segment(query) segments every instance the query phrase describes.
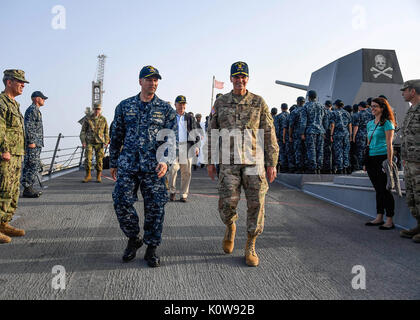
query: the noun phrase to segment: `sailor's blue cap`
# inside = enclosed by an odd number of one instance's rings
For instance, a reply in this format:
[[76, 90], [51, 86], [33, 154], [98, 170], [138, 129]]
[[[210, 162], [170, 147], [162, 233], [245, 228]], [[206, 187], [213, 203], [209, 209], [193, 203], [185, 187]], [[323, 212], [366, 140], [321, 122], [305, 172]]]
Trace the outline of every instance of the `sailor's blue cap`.
[[158, 69], [157, 69], [152, 66], [146, 66], [141, 69], [139, 76], [140, 79], [145, 78], [149, 78], [153, 76], [157, 76], [159, 79], [163, 79], [162, 78], [159, 73]]

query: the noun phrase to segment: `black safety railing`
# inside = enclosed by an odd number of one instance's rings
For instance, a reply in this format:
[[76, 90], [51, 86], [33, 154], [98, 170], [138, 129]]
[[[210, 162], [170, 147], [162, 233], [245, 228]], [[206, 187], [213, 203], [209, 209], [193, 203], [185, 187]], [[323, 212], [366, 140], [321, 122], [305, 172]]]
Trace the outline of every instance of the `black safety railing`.
[[[47, 136], [43, 138], [47, 139], [56, 139], [55, 148], [52, 150], [44, 150], [41, 152], [42, 174], [44, 176], [49, 176], [60, 171], [81, 167], [84, 154], [84, 150], [82, 146], [80, 146], [80, 140], [79, 136], [66, 136], [61, 133], [57, 136]], [[59, 147], [64, 144], [66, 146], [74, 146], [72, 147]]]

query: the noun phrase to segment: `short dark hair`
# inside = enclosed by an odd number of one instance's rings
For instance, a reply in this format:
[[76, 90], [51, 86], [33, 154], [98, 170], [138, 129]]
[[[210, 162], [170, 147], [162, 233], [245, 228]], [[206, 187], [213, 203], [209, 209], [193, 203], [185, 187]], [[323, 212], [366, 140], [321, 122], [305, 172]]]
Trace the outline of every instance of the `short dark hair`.
[[308, 93], [308, 98], [312, 100], [316, 99], [317, 98], [317, 94], [316, 91], [312, 90], [311, 89]]

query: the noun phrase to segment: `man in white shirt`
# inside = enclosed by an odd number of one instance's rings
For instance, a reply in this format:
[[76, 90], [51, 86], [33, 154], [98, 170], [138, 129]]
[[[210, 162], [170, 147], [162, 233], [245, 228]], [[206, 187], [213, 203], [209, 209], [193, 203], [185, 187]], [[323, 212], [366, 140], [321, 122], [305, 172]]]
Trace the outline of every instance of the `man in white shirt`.
[[185, 203], [187, 201], [191, 179], [191, 170], [194, 153], [189, 152], [192, 146], [195, 148], [195, 156], [199, 155], [199, 145], [196, 144], [200, 142], [200, 134], [197, 129], [196, 120], [191, 116], [185, 112], [187, 102], [185, 96], [179, 96], [176, 98], [175, 105], [177, 114], [178, 132], [178, 141], [179, 145], [177, 159], [171, 166], [168, 179], [169, 183], [170, 200], [175, 201], [177, 191], [176, 188], [176, 180], [178, 171], [181, 170], [181, 194], [180, 201]]

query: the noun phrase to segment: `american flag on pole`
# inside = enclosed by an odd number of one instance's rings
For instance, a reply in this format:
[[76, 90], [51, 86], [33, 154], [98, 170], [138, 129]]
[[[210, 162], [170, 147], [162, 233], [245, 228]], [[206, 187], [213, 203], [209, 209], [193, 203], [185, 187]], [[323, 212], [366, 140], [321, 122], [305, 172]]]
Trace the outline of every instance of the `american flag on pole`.
[[214, 80], [214, 87], [217, 89], [224, 89], [224, 82], [219, 82], [221, 81]]

